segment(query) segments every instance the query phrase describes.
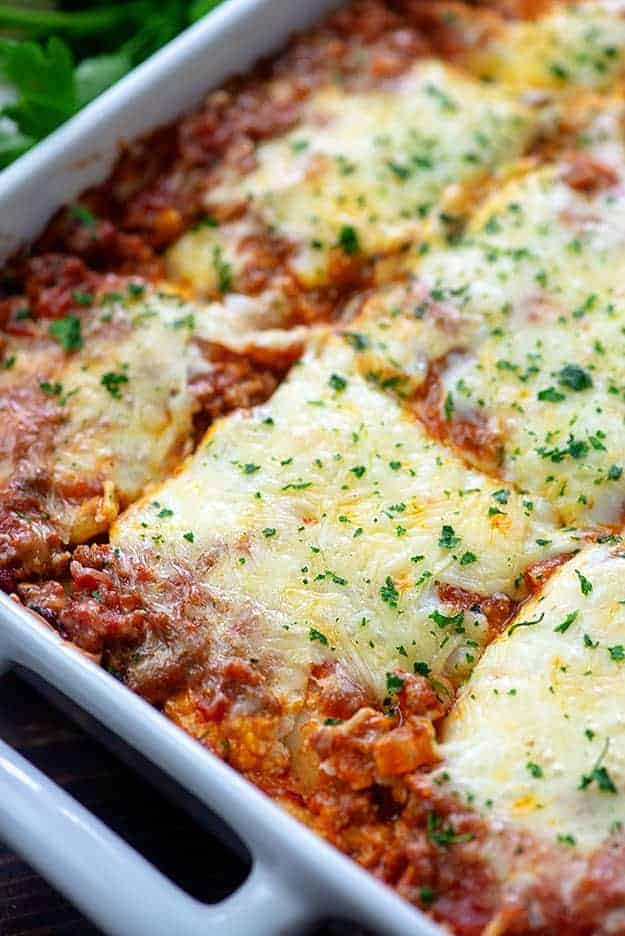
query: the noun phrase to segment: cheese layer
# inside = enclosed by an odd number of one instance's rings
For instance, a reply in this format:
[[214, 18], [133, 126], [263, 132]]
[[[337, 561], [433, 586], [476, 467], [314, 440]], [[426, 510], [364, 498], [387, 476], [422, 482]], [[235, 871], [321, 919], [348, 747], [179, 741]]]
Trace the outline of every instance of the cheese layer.
[[[531, 502], [509, 490], [501, 490], [426, 435], [419, 423], [390, 396], [361, 376], [349, 341], [331, 336], [318, 350], [311, 349], [268, 403], [248, 413], [237, 413], [216, 424], [183, 470], [119, 519], [110, 541], [168, 578], [180, 567], [189, 568], [203, 586], [216, 644], [232, 644], [243, 620], [250, 621], [248, 653], [268, 675], [268, 683], [287, 701], [293, 702], [304, 687], [309, 664], [318, 658], [338, 659], [357, 683], [385, 698], [387, 674], [397, 667], [410, 671], [418, 663], [459, 680], [471, 669], [487, 639], [487, 624], [479, 598], [503, 592], [517, 594], [517, 578], [530, 563], [571, 548], [571, 535], [557, 532], [551, 508], [538, 498]], [[469, 611], [440, 598], [442, 585], [453, 585], [477, 596]]]
[[482, 78], [522, 90], [529, 88], [543, 89], [562, 94], [577, 94], [581, 88], [604, 90], [612, 86], [622, 75], [625, 56], [625, 21], [622, 3], [609, 0], [594, 2], [555, 6], [554, 10], [533, 21], [519, 21], [506, 24], [487, 46], [470, 55], [470, 64]]
[[[274, 328], [265, 309], [260, 322], [258, 307], [247, 297], [229, 296], [225, 302], [202, 305], [184, 302], [173, 292], [157, 292], [143, 288], [125, 296], [116, 293], [97, 301], [86, 316], [73, 319], [78, 330], [74, 348], [67, 353], [51, 337], [9, 339], [4, 357], [13, 363], [0, 373], [0, 382], [6, 395], [0, 402], [0, 413], [18, 406], [24, 389], [36, 394], [34, 406], [41, 408], [41, 396], [59, 409], [58, 424], [50, 444], [40, 450], [34, 444], [22, 456], [29, 466], [17, 462], [16, 453], [21, 451], [19, 438], [5, 438], [0, 446], [0, 478], [4, 484], [44, 472], [49, 483], [41, 495], [43, 509], [53, 518], [65, 543], [79, 543], [107, 529], [119, 510], [140, 496], [147, 484], [161, 482], [191, 450], [193, 439], [193, 415], [200, 407], [192, 389], [195, 379], [210, 381], [213, 367], [209, 353], [214, 347], [236, 354], [257, 354], [265, 361], [291, 359], [297, 352], [302, 336], [297, 328], [287, 332]], [[64, 497], [61, 492], [79, 487], [78, 496]]]
[[[433, 251], [416, 264], [417, 276], [410, 285], [386, 289], [371, 298], [351, 328], [361, 335], [361, 367], [409, 394], [420, 386], [428, 374], [428, 366], [436, 362], [441, 386], [439, 418], [445, 432], [458, 423], [481, 423], [497, 452], [496, 472], [523, 490], [549, 498], [564, 523], [619, 523], [625, 491], [625, 467], [622, 444], [625, 403], [622, 362], [624, 351], [625, 198], [620, 105], [615, 104], [590, 124], [585, 147], [567, 159], [529, 171], [498, 189], [476, 212], [462, 241], [455, 247]], [[581, 163], [590, 173], [589, 191], [573, 187], [568, 177]], [[491, 453], [484, 453], [483, 466], [492, 471]], [[479, 450], [471, 455], [481, 465]]]
[[439, 212], [445, 207], [455, 215], [465, 209], [461, 188], [473, 186], [504, 163], [520, 156], [535, 132], [537, 119], [532, 108], [505, 91], [484, 85], [437, 61], [420, 62], [388, 89], [355, 94], [339, 87], [326, 87], [313, 94], [305, 106], [301, 122], [293, 131], [256, 148], [257, 168], [244, 178], [234, 173], [206, 195], [208, 210], [220, 205], [246, 202], [255, 219], [216, 227], [204, 226], [183, 236], [169, 252], [169, 274], [206, 294], [224, 289], [224, 263], [228, 263], [233, 282], [248, 256], [245, 238], [258, 227], [258, 221], [294, 245], [293, 268], [305, 286], [320, 285], [328, 281], [330, 256], [337, 251], [351, 257], [390, 253], [435, 230], [457, 223], [457, 219]]
[[524, 607], [507, 631], [487, 649], [445, 725], [442, 749], [451, 783], [487, 815], [524, 825], [540, 835], [587, 850], [597, 845], [625, 821], [625, 584], [625, 553], [608, 544], [588, 547], [554, 574], [541, 595]]

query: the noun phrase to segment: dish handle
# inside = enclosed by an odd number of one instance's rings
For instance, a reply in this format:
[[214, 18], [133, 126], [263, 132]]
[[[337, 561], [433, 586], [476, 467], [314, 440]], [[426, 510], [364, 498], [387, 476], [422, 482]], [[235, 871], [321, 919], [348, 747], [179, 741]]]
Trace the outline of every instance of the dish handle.
[[[311, 897], [288, 886], [266, 859], [256, 857], [248, 878], [236, 892], [218, 904], [206, 905], [192, 898], [163, 875], [121, 838], [5, 742], [0, 741], [0, 839], [21, 855], [106, 933], [117, 936], [197, 936], [213, 932], [225, 936], [274, 936], [278, 934], [301, 933], [317, 916]], [[10, 654], [2, 651], [2, 636], [0, 632], [0, 676], [11, 664]]]

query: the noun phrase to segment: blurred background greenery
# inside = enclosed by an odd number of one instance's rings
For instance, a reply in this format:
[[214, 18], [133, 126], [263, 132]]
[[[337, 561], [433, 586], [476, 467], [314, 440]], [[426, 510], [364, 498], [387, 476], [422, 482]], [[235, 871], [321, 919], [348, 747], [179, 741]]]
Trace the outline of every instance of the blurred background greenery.
[[51, 2], [18, 2], [0, 4], [0, 168], [4, 168], [45, 137], [79, 110], [191, 24], [219, 5], [222, 0], [127, 0], [123, 2], [106, 0]]

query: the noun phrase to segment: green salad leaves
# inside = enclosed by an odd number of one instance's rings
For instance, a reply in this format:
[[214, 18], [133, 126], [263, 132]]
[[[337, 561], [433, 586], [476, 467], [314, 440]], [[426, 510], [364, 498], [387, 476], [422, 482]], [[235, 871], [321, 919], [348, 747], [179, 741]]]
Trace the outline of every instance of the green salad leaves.
[[27, 7], [0, 3], [0, 81], [3, 86], [0, 128], [0, 168], [4, 168], [37, 143], [189, 25], [219, 5], [221, 0], [139, 0], [112, 3], [92, 1], [78, 4], [70, 2]]

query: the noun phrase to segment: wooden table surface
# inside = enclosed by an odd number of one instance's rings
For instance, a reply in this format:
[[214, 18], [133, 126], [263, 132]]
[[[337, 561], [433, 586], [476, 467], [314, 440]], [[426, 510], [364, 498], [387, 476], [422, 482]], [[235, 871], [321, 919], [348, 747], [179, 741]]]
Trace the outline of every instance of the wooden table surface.
[[[247, 870], [246, 864], [154, 789], [149, 784], [83, 731], [20, 678], [11, 673], [0, 680], [0, 736], [15, 748], [127, 840], [174, 881], [202, 901], [214, 902], [231, 893], [244, 878]], [[0, 936], [97, 936], [98, 931], [26, 864], [0, 843]], [[332, 921], [315, 930], [317, 936], [365, 936], [360, 929]]]

